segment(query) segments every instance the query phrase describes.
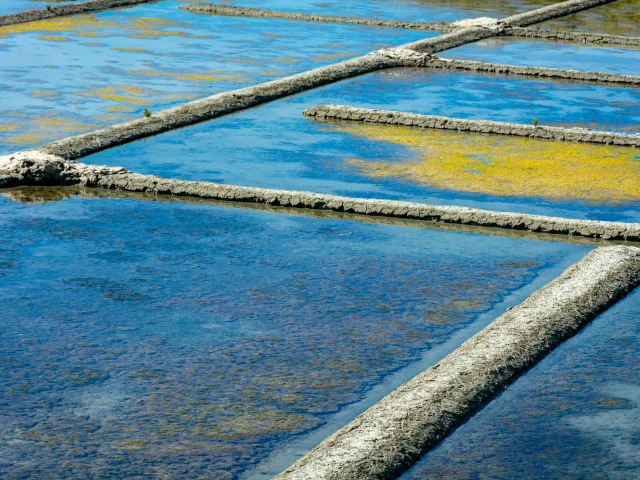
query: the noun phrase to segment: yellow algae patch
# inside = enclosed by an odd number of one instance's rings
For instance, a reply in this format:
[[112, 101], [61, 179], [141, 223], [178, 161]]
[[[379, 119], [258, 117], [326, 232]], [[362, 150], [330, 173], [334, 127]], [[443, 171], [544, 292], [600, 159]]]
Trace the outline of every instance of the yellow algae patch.
[[5, 138], [5, 142], [14, 144], [19, 145], [40, 143], [43, 138], [41, 135], [34, 133], [28, 133], [20, 135]]
[[105, 108], [105, 111], [110, 112], [121, 112], [128, 113], [136, 111], [136, 109], [132, 107], [121, 105], [113, 105]]
[[142, 87], [127, 85], [122, 85], [118, 86], [112, 86], [96, 88], [86, 92], [78, 93], [81, 95], [89, 97], [95, 97], [117, 102], [138, 105], [150, 105], [152, 102], [144, 97], [150, 96], [153, 92], [150, 90]]
[[280, 63], [295, 63], [300, 61], [300, 59], [292, 57], [283, 57], [281, 58], [277, 58], [270, 60], [271, 62]]
[[359, 56], [357, 53], [349, 52], [341, 52], [339, 53], [331, 54], [327, 54], [315, 56], [311, 58], [311, 61], [316, 62], [328, 60], [339, 59]]
[[60, 92], [59, 92], [55, 90], [35, 90], [30, 93], [31, 97], [40, 98], [49, 98], [54, 97], [60, 95]]
[[198, 95], [194, 94], [180, 93], [173, 93], [175, 94], [170, 94], [164, 95], [162, 99], [164, 103], [165, 102], [171, 102], [183, 100], [192, 100], [198, 98]]
[[[38, 117], [30, 119], [28, 123], [15, 124], [21, 127], [26, 127], [24, 131], [17, 135], [6, 137], [2, 140], [6, 143], [12, 143], [17, 145], [32, 144], [37, 144], [46, 141], [54, 140], [64, 136], [98, 128], [98, 125], [92, 124], [87, 124], [70, 119], [57, 117]], [[16, 127], [10, 131], [18, 130]]]
[[241, 58], [223, 57], [219, 57], [215, 59], [218, 61], [224, 61], [236, 63], [258, 63], [258, 60], [247, 58]]
[[403, 178], [422, 184], [444, 189], [480, 193], [498, 196], [539, 197], [556, 200], [575, 199], [597, 204], [619, 204], [640, 201], [640, 151], [632, 148], [537, 140], [507, 136], [472, 134], [438, 130], [427, 130], [396, 126], [363, 125], [337, 127], [342, 131], [374, 141], [409, 147], [415, 153], [416, 158], [394, 162], [347, 159], [348, 164], [353, 165], [366, 175], [376, 178], [385, 177]]
[[0, 37], [5, 37], [11, 34], [25, 33], [30, 32], [75, 32], [84, 29], [95, 29], [109, 27], [114, 25], [112, 21], [99, 20], [93, 16], [77, 16], [72, 17], [64, 17], [53, 19], [40, 21], [36, 21], [1, 27], [0, 28]]
[[165, 77], [180, 81], [209, 82], [225, 81], [232, 82], [240, 82], [245, 81], [249, 78], [244, 74], [234, 74], [230, 72], [215, 70], [208, 71], [196, 74], [197, 73], [190, 73], [186, 74], [173, 72], [165, 72], [154, 70], [127, 70], [126, 73], [132, 75], [138, 75], [150, 77]]
[[148, 50], [143, 49], [139, 48], [130, 48], [118, 47], [114, 47], [113, 50], [116, 51], [125, 52], [140, 53], [144, 53], [148, 51]]
[[129, 31], [129, 36], [135, 38], [155, 38], [163, 36], [178, 36], [188, 38], [212, 38], [208, 35], [202, 36], [189, 34], [183, 31], [177, 30], [168, 30], [168, 28], [191, 28], [191, 25], [186, 23], [173, 21], [166, 19], [150, 17], [142, 17], [124, 23], [120, 26]]
[[8, 122], [6, 123], [0, 123], [0, 132], [11, 132], [15, 131], [19, 128], [21, 127], [22, 123], [18, 122]]
[[59, 36], [38, 36], [38, 38], [47, 41], [62, 42], [64, 42], [73, 41], [67, 37]]

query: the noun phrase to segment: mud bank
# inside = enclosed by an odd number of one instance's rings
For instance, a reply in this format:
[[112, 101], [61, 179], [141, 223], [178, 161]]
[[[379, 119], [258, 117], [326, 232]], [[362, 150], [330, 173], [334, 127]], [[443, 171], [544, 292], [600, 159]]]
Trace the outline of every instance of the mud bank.
[[596, 45], [616, 46], [625, 47], [635, 47], [640, 46], [640, 37], [631, 37], [619, 35], [614, 35], [574, 31], [542, 30], [530, 28], [516, 27], [511, 27], [504, 30], [504, 35], [533, 39], [550, 40], [574, 43], [584, 43]]
[[[200, 3], [195, 3], [177, 7], [182, 10], [197, 14], [217, 16], [224, 16], [284, 19], [298, 21], [318, 22], [357, 25], [423, 31], [435, 31], [443, 33], [452, 32], [460, 28], [444, 22], [420, 22], [398, 21], [375, 18], [335, 16], [271, 10], [258, 8], [250, 8], [216, 4]], [[587, 43], [597, 45], [622, 46], [640, 46], [640, 37], [631, 37], [583, 32], [566, 32], [554, 30], [540, 30], [522, 27], [508, 27], [503, 30], [502, 35], [520, 37], [531, 39], [540, 39], [561, 41], [571, 43]]]
[[359, 17], [349, 17], [281, 11], [256, 8], [239, 7], [226, 5], [199, 3], [178, 6], [178, 9], [202, 15], [262, 18], [271, 18], [301, 21], [329, 23], [382, 27], [423, 31], [449, 32], [456, 29], [445, 22], [411, 22]]
[[146, 3], [154, 3], [162, 0], [90, 0], [85, 2], [61, 5], [59, 6], [52, 5], [50, 9], [43, 9], [31, 10], [8, 15], [0, 16], [0, 26], [4, 26], [41, 20], [84, 13], [98, 12], [105, 10], [136, 5]]
[[409, 126], [423, 128], [450, 130], [465, 132], [520, 136], [524, 137], [549, 140], [624, 146], [640, 147], [640, 134], [632, 135], [597, 131], [581, 128], [571, 128], [538, 126], [488, 121], [465, 120], [439, 116], [432, 116], [409, 113], [335, 105], [322, 105], [304, 111], [303, 115], [314, 120], [321, 121], [339, 120], [381, 124]]
[[506, 212], [502, 212], [452, 206], [440, 206], [400, 201], [354, 198], [314, 193], [238, 186], [201, 182], [176, 180], [132, 173], [123, 168], [89, 165], [36, 151], [28, 151], [0, 158], [0, 188], [16, 187], [26, 185], [71, 185], [156, 194], [170, 195], [236, 202], [247, 202], [286, 207], [313, 209], [372, 216], [397, 218], [518, 230], [610, 240], [640, 241], [640, 224], [630, 223], [583, 220]]
[[604, 73], [542, 67], [519, 66], [484, 62], [439, 58], [432, 56], [421, 61], [415, 57], [407, 59], [406, 66], [426, 67], [450, 70], [462, 70], [485, 73], [506, 74], [565, 80], [571, 80], [588, 83], [617, 85], [624, 86], [640, 86], [640, 77], [636, 76]]
[[303, 458], [276, 478], [280, 480], [315, 479], [392, 479], [418, 460], [420, 456], [434, 447], [475, 412], [561, 343], [574, 335], [597, 316], [633, 290], [640, 282], [640, 248], [618, 246], [598, 248], [546, 286], [532, 295], [523, 303], [504, 314], [441, 361], [391, 393], [348, 425], [329, 437]]

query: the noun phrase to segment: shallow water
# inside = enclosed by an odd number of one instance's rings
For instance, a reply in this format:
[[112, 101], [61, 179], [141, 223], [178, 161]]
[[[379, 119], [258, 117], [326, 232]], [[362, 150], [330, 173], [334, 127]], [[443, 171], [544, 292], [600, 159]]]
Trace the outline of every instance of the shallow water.
[[437, 35], [431, 32], [417, 32], [389, 29], [240, 18], [200, 16], [177, 10], [175, 2], [167, 1], [138, 7], [0, 28], [0, 88], [10, 94], [0, 96], [0, 155], [141, 116], [145, 107], [153, 112], [198, 98], [279, 78], [361, 55], [380, 48]]
[[572, 15], [540, 24], [540, 28], [547, 29], [574, 30], [618, 35], [635, 36], [640, 35], [640, 0], [619, 0], [612, 3], [591, 9]]
[[415, 480], [428, 478], [461, 479], [563, 478], [626, 479], [636, 478], [640, 468], [640, 451], [637, 446], [640, 435], [640, 364], [638, 353], [640, 346], [640, 290], [598, 318], [581, 333], [561, 346], [459, 429], [411, 470], [402, 476], [402, 480]]
[[47, 475], [58, 478], [167, 475], [182, 478], [235, 478], [285, 441], [317, 427], [345, 405], [357, 401], [384, 378], [444, 342], [514, 290], [529, 283], [547, 267], [565, 268], [590, 250], [586, 247], [291, 216], [207, 206], [127, 200], [72, 198], [56, 203], [24, 205], [1, 198], [3, 237], [0, 243], [0, 295], [4, 315], [0, 330], [3, 419], [0, 425], [0, 476], [17, 478]]
[[[344, 129], [303, 118], [301, 111], [326, 102], [474, 119], [485, 119], [530, 124], [535, 117], [543, 125], [579, 126], [607, 130], [630, 131], [640, 120], [640, 92], [636, 89], [619, 88], [539, 81], [511, 77], [428, 71], [399, 70], [366, 76], [286, 99], [234, 115], [126, 145], [88, 157], [87, 163], [122, 165], [134, 171], [169, 177], [264, 187], [323, 192], [354, 196], [401, 199], [440, 204], [453, 204], [498, 210], [517, 211], [582, 218], [640, 221], [640, 205], [633, 197], [618, 201], [600, 188], [601, 195], [573, 195], [565, 182], [559, 194], [546, 197], [541, 195], [515, 196], [506, 191], [466, 190], [453, 181], [446, 186], [416, 182], [404, 175], [371, 177], [369, 167], [379, 163], [411, 162], [419, 158], [409, 142], [405, 145], [355, 134]], [[636, 150], [624, 149], [630, 160], [622, 171], [634, 175]], [[588, 152], [591, 146], [563, 144], [564, 154], [570, 149]], [[486, 146], [501, 141], [501, 137], [485, 137]], [[465, 138], [479, 138], [460, 136], [460, 147], [464, 147]], [[449, 142], [449, 150], [457, 148], [454, 142]]]
[[43, 8], [48, 4], [54, 7], [58, 5], [62, 5], [71, 3], [75, 0], [3, 0], [0, 4], [0, 15], [15, 13], [23, 11]]
[[615, 48], [588, 46], [582, 46], [542, 41], [524, 41], [506, 37], [485, 40], [440, 53], [443, 58], [451, 58], [482, 61], [515, 65], [570, 69], [582, 71], [620, 74], [640, 76], [640, 49]]

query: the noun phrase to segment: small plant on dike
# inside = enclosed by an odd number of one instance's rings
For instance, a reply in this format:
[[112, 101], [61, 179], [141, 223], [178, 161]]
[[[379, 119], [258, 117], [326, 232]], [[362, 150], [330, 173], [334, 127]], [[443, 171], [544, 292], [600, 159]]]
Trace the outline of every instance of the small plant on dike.
[[143, 113], [144, 115], [144, 117], [148, 118], [152, 115], [151, 112], [151, 111], [146, 108], [145, 108]]
[[533, 126], [536, 127], [538, 126], [538, 120], [537, 118], [533, 118]]
[[52, 6], [49, 4], [46, 5], [46, 10], [48, 11], [52, 11]]

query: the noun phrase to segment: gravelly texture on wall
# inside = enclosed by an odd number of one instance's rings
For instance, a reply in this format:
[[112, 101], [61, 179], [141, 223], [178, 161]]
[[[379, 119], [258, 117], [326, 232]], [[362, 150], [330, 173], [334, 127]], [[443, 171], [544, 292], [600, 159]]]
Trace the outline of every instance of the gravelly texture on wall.
[[640, 283], [640, 248], [618, 246], [597, 248], [549, 284], [536, 292], [520, 305], [508, 311], [441, 361], [402, 386], [330, 437], [291, 467], [275, 478], [279, 480], [349, 479], [374, 480], [395, 478], [441, 441], [475, 412], [561, 343], [574, 335], [598, 315], [624, 297]]
[[381, 124], [397, 125], [436, 129], [519, 136], [539, 139], [636, 147], [640, 147], [640, 134], [634, 135], [597, 131], [581, 128], [569, 128], [527, 125], [503, 122], [468, 120], [375, 109], [359, 108], [337, 105], [323, 105], [305, 110], [303, 114], [307, 117], [318, 121], [329, 120], [342, 120]]
[[101, 11], [115, 8], [131, 6], [139, 4], [156, 2], [161, 0], [89, 0], [89, 1], [56, 6], [52, 5], [50, 10], [46, 9], [41, 9], [33, 10], [0, 16], [0, 26], [3, 26], [53, 18], [62, 16]]
[[239, 202], [248, 202], [287, 207], [315, 209], [375, 216], [500, 228], [611, 240], [640, 241], [640, 223], [629, 223], [583, 220], [527, 214], [493, 211], [453, 206], [440, 206], [400, 201], [354, 198], [315, 193], [226, 185], [207, 182], [185, 181], [132, 173], [123, 168], [89, 165], [36, 151], [28, 151], [0, 158], [0, 188], [28, 185], [73, 185], [140, 192]]

